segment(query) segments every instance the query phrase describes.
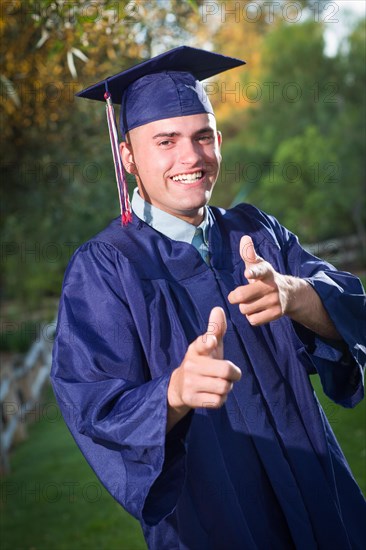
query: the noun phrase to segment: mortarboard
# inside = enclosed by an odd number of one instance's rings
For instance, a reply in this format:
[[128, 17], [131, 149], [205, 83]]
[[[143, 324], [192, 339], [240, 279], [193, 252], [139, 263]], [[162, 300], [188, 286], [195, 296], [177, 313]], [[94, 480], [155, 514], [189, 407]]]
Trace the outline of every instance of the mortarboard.
[[241, 60], [187, 46], [181, 46], [168, 51], [97, 83], [76, 94], [78, 97], [107, 102], [106, 110], [120, 201], [122, 221], [123, 225], [127, 224], [131, 216], [131, 210], [123, 167], [119, 152], [118, 139], [113, 103], [121, 105], [120, 126], [123, 139], [129, 130], [157, 120], [203, 113], [213, 113], [212, 106], [200, 81], [246, 63]]

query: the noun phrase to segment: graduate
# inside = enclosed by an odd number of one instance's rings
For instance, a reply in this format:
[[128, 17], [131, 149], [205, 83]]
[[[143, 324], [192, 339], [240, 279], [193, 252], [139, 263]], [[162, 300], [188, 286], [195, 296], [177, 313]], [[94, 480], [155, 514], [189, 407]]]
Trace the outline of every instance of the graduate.
[[[105, 102], [122, 215], [76, 251], [67, 269], [63, 285], [53, 357], [52, 382], [63, 416], [78, 446], [104, 486], [127, 511], [139, 520], [150, 550], [362, 549], [366, 539], [366, 504], [309, 381], [309, 374], [319, 374], [325, 394], [343, 407], [354, 407], [363, 397], [363, 370], [366, 353], [365, 295], [360, 280], [305, 252], [294, 235], [269, 215], [246, 203], [229, 210], [207, 206], [220, 170], [222, 136], [217, 129], [213, 109], [200, 81], [245, 62], [218, 54], [183, 46], [144, 62], [79, 93], [81, 97]], [[135, 175], [137, 185], [130, 204], [123, 170]], [[112, 104], [120, 104], [120, 130], [123, 143], [119, 143]]]

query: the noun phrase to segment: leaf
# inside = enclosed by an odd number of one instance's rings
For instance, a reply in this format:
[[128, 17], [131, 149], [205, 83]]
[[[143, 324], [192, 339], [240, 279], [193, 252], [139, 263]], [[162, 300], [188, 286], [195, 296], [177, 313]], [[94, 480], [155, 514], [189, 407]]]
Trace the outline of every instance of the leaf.
[[71, 48], [71, 52], [77, 57], [84, 62], [90, 61], [89, 60], [89, 59], [82, 51], [77, 48]]
[[7, 95], [13, 102], [17, 107], [20, 107], [21, 103], [18, 95], [12, 83], [4, 74], [0, 75], [0, 80], [3, 85], [3, 87], [5, 90]]
[[192, 8], [196, 11], [198, 11], [198, 4], [197, 0], [187, 0], [188, 4], [190, 4]]
[[42, 47], [45, 42], [46, 42], [50, 35], [49, 34], [47, 30], [43, 29], [42, 28], [42, 33], [41, 37], [37, 43], [35, 47], [37, 48], [37, 49]]
[[67, 53], [67, 61], [68, 67], [72, 77], [75, 79], [77, 79], [77, 72], [75, 67], [73, 55], [72, 50], [69, 50]]

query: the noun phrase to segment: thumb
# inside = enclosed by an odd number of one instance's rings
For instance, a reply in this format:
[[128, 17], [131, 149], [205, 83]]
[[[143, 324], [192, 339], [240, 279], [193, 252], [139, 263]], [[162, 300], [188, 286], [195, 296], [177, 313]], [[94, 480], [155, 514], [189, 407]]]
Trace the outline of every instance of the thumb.
[[[254, 246], [252, 239], [249, 235], [244, 235], [240, 241], [240, 255], [244, 262], [245, 266], [245, 272], [244, 274], [247, 279], [252, 279], [258, 275], [261, 275], [257, 268], [253, 268], [253, 266], [263, 261], [261, 257], [257, 255]], [[251, 280], [250, 282], [255, 282]]]
[[245, 268], [250, 268], [251, 265], [258, 263], [259, 257], [256, 252], [254, 246], [252, 239], [249, 235], [244, 235], [240, 241], [240, 254], [245, 264]]
[[224, 336], [226, 332], [227, 328], [226, 316], [224, 310], [220, 307], [214, 307], [210, 313], [207, 330], [207, 335], [212, 335], [216, 337], [217, 344], [214, 349], [215, 350], [214, 354], [215, 358], [219, 359], [223, 359], [224, 354], [223, 341]]

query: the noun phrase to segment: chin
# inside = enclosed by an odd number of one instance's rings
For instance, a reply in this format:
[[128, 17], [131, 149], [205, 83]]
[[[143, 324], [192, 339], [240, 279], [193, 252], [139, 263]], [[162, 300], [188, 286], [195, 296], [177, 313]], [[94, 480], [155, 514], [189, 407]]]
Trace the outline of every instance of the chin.
[[197, 211], [207, 205], [211, 197], [211, 191], [203, 190], [199, 193], [192, 193], [193, 196], [189, 196], [183, 197], [178, 201], [176, 203], [176, 211], [186, 212], [188, 214], [197, 213]]
[[207, 205], [209, 199], [203, 198], [203, 199], [199, 201], [195, 201], [194, 203], [184, 203], [184, 201], [182, 201], [178, 207], [179, 209], [183, 210], [183, 209], [188, 212], [196, 212], [200, 209]]

